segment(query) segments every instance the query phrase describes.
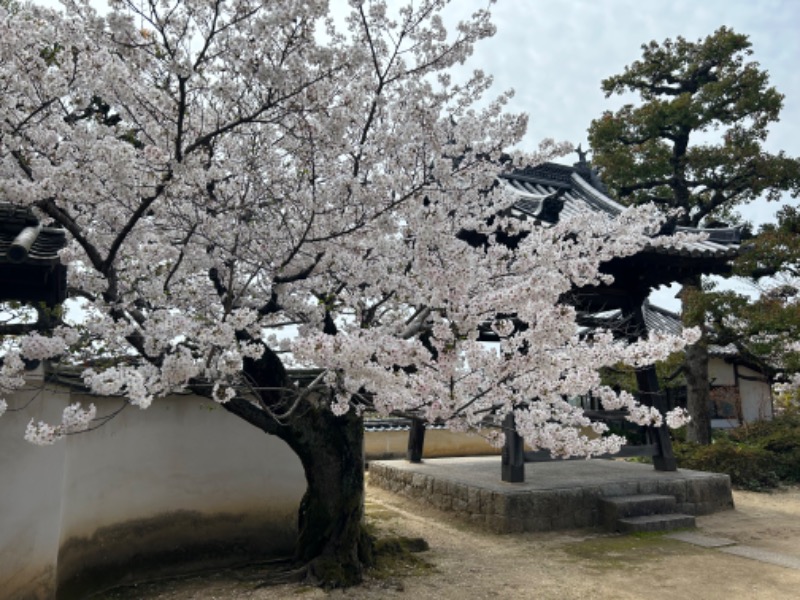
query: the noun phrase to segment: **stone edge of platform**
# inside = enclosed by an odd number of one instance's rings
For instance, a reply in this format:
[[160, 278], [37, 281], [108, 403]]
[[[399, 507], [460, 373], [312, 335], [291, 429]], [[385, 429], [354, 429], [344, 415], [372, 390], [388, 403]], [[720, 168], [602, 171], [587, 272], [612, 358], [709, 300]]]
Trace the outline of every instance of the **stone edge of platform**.
[[417, 501], [437, 509], [455, 514], [459, 519], [497, 533], [535, 532], [585, 528], [602, 525], [598, 506], [600, 497], [639, 494], [662, 494], [675, 496], [677, 511], [697, 516], [734, 508], [729, 477], [711, 473], [706, 477], [691, 476], [661, 480], [650, 478], [609, 481], [603, 484], [573, 485], [568, 487], [543, 490], [517, 489], [511, 486], [506, 490], [486, 487], [440, 476], [396, 468], [381, 462], [372, 462], [370, 466], [370, 484]]

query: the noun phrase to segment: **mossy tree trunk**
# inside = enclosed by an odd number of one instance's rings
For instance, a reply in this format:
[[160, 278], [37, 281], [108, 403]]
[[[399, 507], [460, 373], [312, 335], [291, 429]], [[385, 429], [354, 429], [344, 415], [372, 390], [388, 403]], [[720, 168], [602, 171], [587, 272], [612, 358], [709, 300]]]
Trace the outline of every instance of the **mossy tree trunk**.
[[296, 556], [297, 560], [308, 565], [308, 578], [326, 587], [342, 587], [359, 583], [362, 579], [364, 566], [372, 562], [371, 541], [363, 529], [364, 485], [363, 420], [352, 413], [337, 417], [326, 407], [318, 407], [307, 412], [291, 426], [297, 432], [290, 446], [298, 453], [304, 468], [308, 486], [300, 506], [299, 519], [299, 536]]
[[706, 445], [711, 443], [711, 424], [709, 404], [710, 400], [710, 394], [708, 368], [708, 351], [705, 337], [697, 343], [686, 348], [685, 378], [687, 383], [687, 407], [691, 420], [687, 426], [687, 440], [691, 442]]
[[[235, 398], [224, 405], [227, 410], [267, 433], [278, 436], [288, 444], [301, 460], [308, 486], [300, 505], [298, 520], [299, 535], [295, 558], [302, 567], [307, 580], [326, 588], [345, 587], [361, 583], [364, 567], [372, 563], [372, 541], [363, 528], [364, 485], [363, 420], [351, 411], [342, 416], [333, 415], [326, 399], [311, 395], [279, 423], [269, 411], [280, 413], [292, 402], [280, 397], [279, 391], [261, 392], [261, 406], [242, 398]], [[257, 361], [245, 360], [245, 372], [256, 389], [269, 390], [289, 389], [287, 374], [275, 356]]]

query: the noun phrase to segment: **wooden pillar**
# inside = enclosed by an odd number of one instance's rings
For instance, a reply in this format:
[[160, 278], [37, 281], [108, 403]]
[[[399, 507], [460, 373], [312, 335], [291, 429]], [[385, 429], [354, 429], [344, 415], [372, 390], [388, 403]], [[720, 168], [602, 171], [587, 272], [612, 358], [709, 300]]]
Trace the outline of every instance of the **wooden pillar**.
[[[659, 427], [647, 427], [649, 441], [655, 446], [653, 461], [655, 469], [661, 471], [677, 471], [677, 463], [673, 451], [669, 430], [665, 422]], [[662, 416], [666, 413], [666, 399], [660, 389], [654, 364], [637, 370], [636, 377], [640, 395], [640, 400], [643, 404], [656, 408]], [[637, 335], [641, 337], [648, 335], [641, 304], [637, 304], [632, 310], [632, 319]]]
[[[661, 471], [677, 471], [677, 465], [668, 428], [665, 422], [659, 427], [647, 427], [648, 436], [655, 447], [655, 451], [653, 455], [653, 461], [655, 469]], [[663, 416], [665, 412], [666, 403], [663, 395], [660, 391], [655, 368], [653, 365], [636, 371], [637, 382], [640, 392], [640, 399], [644, 404], [655, 407]]]
[[407, 451], [407, 460], [412, 463], [421, 463], [424, 449], [424, 441], [426, 428], [423, 419], [412, 418], [409, 433]]
[[505, 436], [505, 442], [502, 451], [502, 468], [501, 479], [505, 482], [517, 483], [524, 482], [525, 478], [524, 447], [524, 443], [523, 439], [517, 432], [513, 413], [509, 413], [505, 418], [503, 424], [503, 429]]

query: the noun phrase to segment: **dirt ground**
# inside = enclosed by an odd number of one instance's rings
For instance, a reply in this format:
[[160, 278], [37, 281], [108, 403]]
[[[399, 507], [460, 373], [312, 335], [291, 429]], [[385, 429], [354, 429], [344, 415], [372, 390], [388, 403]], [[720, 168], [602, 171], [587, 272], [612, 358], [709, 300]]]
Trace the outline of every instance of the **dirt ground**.
[[[412, 502], [371, 486], [367, 490], [367, 518], [382, 532], [427, 539], [431, 550], [418, 554], [420, 562], [397, 564], [368, 579], [360, 588], [328, 592], [296, 584], [257, 588], [257, 582], [263, 578], [263, 569], [251, 568], [137, 586], [100, 596], [109, 600], [254, 600], [282, 598], [371, 600], [409, 597], [448, 600], [511, 599], [657, 599], [692, 598], [733, 600], [738, 599], [786, 599], [800, 596], [800, 569], [784, 567], [678, 541], [660, 535], [622, 536], [586, 530], [541, 534], [494, 535], [471, 528], [440, 512], [422, 508]], [[698, 532], [707, 536], [721, 536], [735, 541], [738, 547], [781, 554], [800, 565], [800, 487], [770, 493], [734, 492], [735, 510], [698, 518]]]

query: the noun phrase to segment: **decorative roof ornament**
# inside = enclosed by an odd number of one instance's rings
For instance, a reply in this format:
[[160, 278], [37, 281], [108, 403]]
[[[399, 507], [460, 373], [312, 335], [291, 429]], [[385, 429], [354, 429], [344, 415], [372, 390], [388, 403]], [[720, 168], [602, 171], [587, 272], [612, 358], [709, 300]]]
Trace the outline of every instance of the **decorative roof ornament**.
[[580, 143], [576, 150], [579, 158], [578, 162], [574, 164], [575, 168], [580, 171], [580, 170], [584, 170], [588, 171], [590, 168], [590, 164], [587, 160], [587, 156], [590, 151], [583, 151]]
[[599, 172], [596, 168], [592, 167], [591, 162], [586, 159], [591, 150], [583, 151], [580, 143], [576, 150], [579, 158], [578, 162], [573, 165], [575, 171], [593, 187], [603, 194], [608, 195], [608, 189], [600, 179]]

